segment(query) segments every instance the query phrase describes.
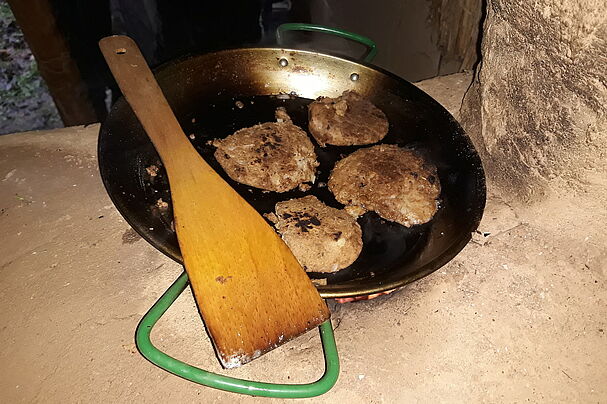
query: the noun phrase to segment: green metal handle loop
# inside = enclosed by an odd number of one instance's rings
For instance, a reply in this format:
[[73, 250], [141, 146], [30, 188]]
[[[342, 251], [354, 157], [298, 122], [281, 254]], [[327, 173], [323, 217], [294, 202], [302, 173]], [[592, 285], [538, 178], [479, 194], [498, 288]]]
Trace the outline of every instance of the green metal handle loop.
[[360, 43], [368, 47], [368, 51], [362, 59], [366, 62], [371, 62], [377, 54], [377, 47], [374, 41], [367, 37], [358, 34], [343, 30], [319, 25], [303, 23], [286, 23], [278, 26], [276, 33], [278, 44], [281, 44], [284, 36], [284, 33], [290, 31], [309, 31], [318, 32], [335, 35], [344, 38]]
[[188, 274], [184, 272], [167, 290], [143, 317], [136, 330], [136, 345], [143, 356], [157, 366], [171, 373], [196, 383], [226, 391], [249, 395], [282, 398], [304, 398], [317, 396], [325, 393], [335, 385], [339, 374], [339, 360], [331, 323], [329, 319], [319, 326], [325, 359], [325, 374], [315, 382], [307, 384], [279, 384], [259, 382], [240, 379], [225, 376], [200, 369], [178, 360], [162, 352], [152, 344], [150, 336], [153, 327], [188, 285]]

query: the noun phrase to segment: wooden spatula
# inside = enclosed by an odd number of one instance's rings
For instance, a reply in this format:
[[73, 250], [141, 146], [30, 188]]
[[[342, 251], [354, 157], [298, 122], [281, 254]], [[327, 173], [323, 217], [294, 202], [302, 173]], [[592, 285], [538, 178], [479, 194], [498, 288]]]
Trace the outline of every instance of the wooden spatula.
[[141, 53], [133, 40], [125, 36], [104, 37], [100, 42], [100, 48], [122, 92], [153, 143], [166, 169], [170, 185], [176, 231], [185, 266], [198, 306], [223, 366], [228, 367], [240, 366], [296, 336], [320, 324], [330, 317], [328, 308], [289, 249], [258, 213], [243, 199], [202, 159], [186, 137]]

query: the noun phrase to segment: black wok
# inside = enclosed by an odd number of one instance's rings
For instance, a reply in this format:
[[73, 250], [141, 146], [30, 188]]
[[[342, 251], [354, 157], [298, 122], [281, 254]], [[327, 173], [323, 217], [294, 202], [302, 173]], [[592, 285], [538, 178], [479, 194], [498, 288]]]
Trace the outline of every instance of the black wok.
[[[442, 189], [440, 209], [429, 223], [408, 228], [382, 219], [371, 211], [358, 219], [363, 231], [363, 252], [350, 267], [327, 276], [327, 284], [318, 287], [322, 297], [351, 297], [389, 290], [406, 284], [433, 272], [449, 261], [466, 245], [482, 216], [486, 195], [484, 174], [479, 157], [462, 128], [444, 108], [425, 93], [403, 79], [371, 65], [318, 53], [285, 49], [253, 48], [228, 50], [180, 59], [156, 69], [156, 77], [181, 125], [202, 157], [261, 214], [273, 211], [276, 202], [312, 194], [332, 207], [341, 207], [325, 185], [335, 162], [358, 148], [330, 146], [316, 149], [320, 165], [316, 183], [306, 194], [298, 190], [285, 193], [266, 192], [234, 182], [223, 171], [213, 157], [214, 148], [206, 143], [210, 140], [227, 136], [238, 129], [274, 119], [274, 108], [284, 105], [297, 126], [307, 129], [307, 104], [319, 96], [336, 96], [348, 89], [355, 89], [386, 113], [390, 123], [389, 133], [382, 142], [415, 148], [437, 166]], [[182, 262], [172, 223], [168, 182], [157, 153], [125, 100], [119, 99], [100, 129], [98, 150], [100, 171], [105, 186], [113, 202], [130, 225], [145, 239], [168, 256]], [[152, 178], [146, 169], [154, 164], [159, 168], [158, 175]], [[169, 209], [165, 211], [156, 205], [159, 199], [169, 203]], [[321, 274], [309, 274], [313, 278], [319, 278]]]

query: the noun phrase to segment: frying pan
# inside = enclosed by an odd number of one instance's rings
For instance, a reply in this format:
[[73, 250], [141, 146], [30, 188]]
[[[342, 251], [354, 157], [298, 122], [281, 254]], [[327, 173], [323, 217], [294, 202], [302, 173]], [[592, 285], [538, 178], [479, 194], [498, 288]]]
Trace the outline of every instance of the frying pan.
[[[389, 134], [380, 142], [414, 148], [437, 166], [441, 186], [440, 209], [429, 223], [408, 228], [382, 219], [371, 211], [357, 219], [363, 230], [363, 249], [359, 257], [351, 266], [333, 274], [309, 274], [313, 278], [326, 278], [326, 285], [317, 286], [322, 298], [361, 296], [397, 288], [429, 274], [448, 262], [466, 245], [482, 216], [486, 195], [484, 174], [480, 159], [470, 140], [456, 121], [439, 103], [404, 79], [365, 62], [308, 51], [277, 48], [240, 48], [187, 57], [170, 62], [154, 70], [157, 80], [182, 127], [201, 156], [243, 197], [261, 214], [272, 212], [277, 202], [312, 194], [328, 205], [342, 208], [325, 185], [334, 163], [360, 147], [315, 146], [319, 162], [316, 182], [308, 192], [297, 190], [284, 193], [267, 192], [238, 183], [228, 177], [213, 157], [214, 149], [209, 140], [226, 137], [238, 129], [273, 120], [276, 107], [284, 106], [296, 125], [307, 130], [307, 104], [319, 96], [337, 96], [346, 90], [356, 90], [384, 112], [390, 123]], [[119, 98], [100, 130], [98, 151], [101, 176], [108, 193], [117, 208], [134, 230], [163, 253], [181, 263], [181, 257], [171, 219], [170, 196], [166, 173], [154, 148], [126, 101]], [[157, 176], [150, 176], [147, 168], [159, 167]], [[168, 209], [161, 208], [162, 202], [169, 203]]]

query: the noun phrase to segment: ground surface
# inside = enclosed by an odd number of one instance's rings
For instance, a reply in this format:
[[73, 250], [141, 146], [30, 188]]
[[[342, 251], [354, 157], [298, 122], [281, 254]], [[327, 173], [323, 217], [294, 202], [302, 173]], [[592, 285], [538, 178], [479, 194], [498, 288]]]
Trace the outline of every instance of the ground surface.
[[[452, 262], [433, 274], [393, 294], [367, 302], [331, 305], [342, 370], [338, 383], [328, 394], [308, 401], [318, 403], [485, 402], [607, 402], [607, 254], [605, 250], [606, 192], [599, 179], [581, 192], [555, 196], [539, 205], [519, 206], [503, 203], [503, 198], [491, 192], [481, 230], [492, 235], [476, 237]], [[134, 347], [134, 330], [143, 314], [182, 270], [141, 239], [124, 222], [107, 197], [97, 171], [95, 151], [98, 126], [0, 137], [0, 298], [1, 312], [0, 341], [0, 402], [78, 402], [194, 402], [217, 403], [251, 402], [255, 399], [201, 387], [161, 371], [142, 358]], [[178, 299], [152, 335], [156, 343], [174, 356], [213, 371], [220, 371], [189, 292]], [[322, 373], [322, 356], [317, 333], [311, 332], [242, 368], [223, 372], [240, 377], [282, 382], [311, 381]], [[471, 77], [456, 75], [427, 81], [420, 86], [455, 112]]]

